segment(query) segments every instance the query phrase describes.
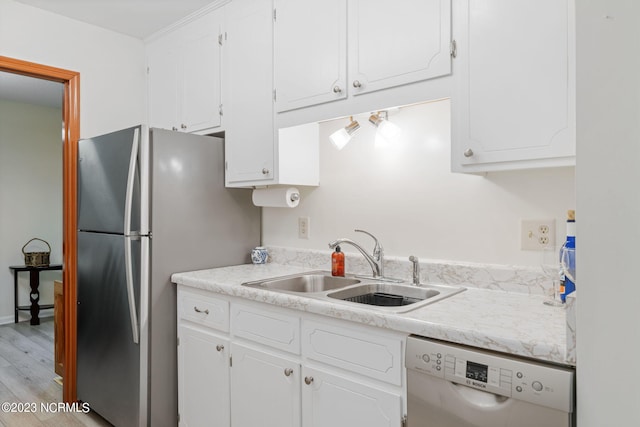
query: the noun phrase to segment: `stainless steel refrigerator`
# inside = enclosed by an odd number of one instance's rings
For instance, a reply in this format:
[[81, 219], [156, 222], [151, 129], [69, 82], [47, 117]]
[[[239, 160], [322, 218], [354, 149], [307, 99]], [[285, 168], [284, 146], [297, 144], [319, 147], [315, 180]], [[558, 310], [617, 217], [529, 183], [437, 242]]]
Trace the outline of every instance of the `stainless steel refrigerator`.
[[175, 272], [250, 263], [250, 250], [260, 241], [260, 209], [252, 205], [250, 190], [224, 188], [223, 139], [168, 131], [137, 126], [79, 142], [78, 191], [77, 397], [117, 427], [140, 426], [177, 426], [177, 370], [176, 290], [169, 276]]

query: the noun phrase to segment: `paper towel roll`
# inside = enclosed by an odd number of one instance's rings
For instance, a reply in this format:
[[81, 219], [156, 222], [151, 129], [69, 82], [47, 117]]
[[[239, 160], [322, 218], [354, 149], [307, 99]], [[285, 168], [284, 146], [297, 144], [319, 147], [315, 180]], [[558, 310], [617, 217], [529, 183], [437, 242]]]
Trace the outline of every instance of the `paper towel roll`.
[[300, 198], [300, 194], [297, 188], [293, 187], [276, 187], [274, 188], [254, 189], [252, 195], [253, 204], [257, 206], [266, 207], [277, 207], [294, 208], [299, 204]]

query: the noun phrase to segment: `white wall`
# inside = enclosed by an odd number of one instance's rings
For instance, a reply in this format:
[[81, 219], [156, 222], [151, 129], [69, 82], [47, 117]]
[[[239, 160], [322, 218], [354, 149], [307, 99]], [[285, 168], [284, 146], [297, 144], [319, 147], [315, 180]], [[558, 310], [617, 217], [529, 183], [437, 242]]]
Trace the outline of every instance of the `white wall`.
[[640, 231], [640, 59], [640, 2], [625, 0], [587, 0], [577, 2], [577, 130], [578, 144], [577, 183], [577, 263], [579, 267], [577, 324], [578, 422], [580, 427], [623, 426], [640, 426], [640, 387], [640, 372], [636, 368], [640, 351], [640, 285], [638, 270]]
[[146, 94], [144, 48], [141, 40], [116, 33], [10, 0], [0, 0], [0, 55], [79, 72], [80, 76], [81, 137], [89, 137], [146, 122], [145, 105]]
[[[500, 264], [539, 265], [540, 253], [520, 250], [520, 222], [521, 218], [538, 219], [555, 218], [559, 244], [565, 232], [566, 209], [575, 209], [574, 168], [567, 168], [494, 173], [483, 176], [450, 173], [450, 101], [445, 100], [404, 108], [389, 118], [405, 130], [398, 146], [376, 147], [374, 129], [367, 121], [367, 116], [356, 116], [362, 128], [353, 141], [341, 151], [334, 150], [327, 136], [349, 122], [345, 119], [322, 123], [320, 127], [320, 187], [302, 189], [302, 201], [296, 209], [263, 208], [263, 243], [269, 245], [328, 250], [327, 242], [340, 237], [352, 238], [368, 248], [374, 247], [370, 238], [352, 231], [358, 227], [371, 232], [379, 238], [388, 255], [405, 257], [413, 254], [425, 259], [437, 259]], [[301, 216], [310, 216], [310, 240], [297, 239], [297, 218]], [[346, 246], [344, 251], [356, 251]]]
[[[43, 239], [51, 245], [50, 263], [58, 265], [62, 261], [62, 108], [43, 107], [4, 100], [0, 100], [0, 284], [0, 323], [13, 322], [13, 276], [7, 266], [25, 264], [21, 249], [33, 236]], [[53, 280], [61, 278], [61, 272], [41, 272], [40, 304], [53, 304]], [[19, 305], [29, 305], [29, 273], [20, 273], [19, 294]], [[27, 251], [47, 251], [46, 244], [39, 242], [34, 242], [27, 247]], [[24, 318], [31, 318], [27, 311], [23, 311]]]

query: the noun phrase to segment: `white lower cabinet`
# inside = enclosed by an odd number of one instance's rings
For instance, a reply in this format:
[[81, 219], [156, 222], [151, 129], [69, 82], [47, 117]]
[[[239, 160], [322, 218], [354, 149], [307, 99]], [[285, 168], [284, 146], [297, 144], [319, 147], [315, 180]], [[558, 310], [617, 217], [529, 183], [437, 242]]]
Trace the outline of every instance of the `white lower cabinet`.
[[377, 388], [349, 376], [332, 374], [325, 370], [303, 367], [302, 404], [302, 426], [307, 427], [351, 427], [356, 426], [379, 427], [400, 427], [402, 423], [402, 396], [400, 391], [392, 392]]
[[348, 322], [229, 297], [218, 297], [211, 293], [178, 286], [178, 358], [180, 426], [283, 427], [399, 427], [403, 425], [406, 397], [403, 361], [404, 335]]
[[232, 343], [231, 392], [231, 410], [232, 426], [237, 427], [271, 426], [276, 427], [300, 427], [300, 364], [293, 360], [272, 354], [263, 350], [259, 350], [240, 344]]
[[229, 330], [229, 300], [215, 297], [212, 293], [179, 286], [177, 291], [178, 375], [178, 410], [180, 427], [218, 426], [225, 427], [230, 426], [230, 342], [228, 334]]
[[179, 421], [179, 427], [193, 427], [210, 425], [221, 426], [230, 426], [230, 401], [229, 386], [230, 382], [229, 359], [229, 340], [201, 327], [187, 324], [180, 324], [178, 328], [179, 345], [178, 353]]

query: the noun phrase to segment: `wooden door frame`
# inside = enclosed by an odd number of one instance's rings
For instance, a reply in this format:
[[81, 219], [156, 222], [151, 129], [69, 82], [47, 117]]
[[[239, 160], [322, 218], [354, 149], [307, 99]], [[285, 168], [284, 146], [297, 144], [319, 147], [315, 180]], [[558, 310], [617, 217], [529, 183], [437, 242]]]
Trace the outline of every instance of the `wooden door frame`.
[[64, 130], [63, 143], [63, 273], [64, 311], [64, 321], [65, 347], [63, 385], [63, 402], [71, 403], [77, 401], [76, 384], [76, 328], [77, 318], [76, 314], [77, 296], [77, 164], [78, 141], [80, 134], [80, 73], [6, 57], [0, 55], [0, 71], [8, 72], [63, 83], [64, 87], [63, 101], [62, 105]]

